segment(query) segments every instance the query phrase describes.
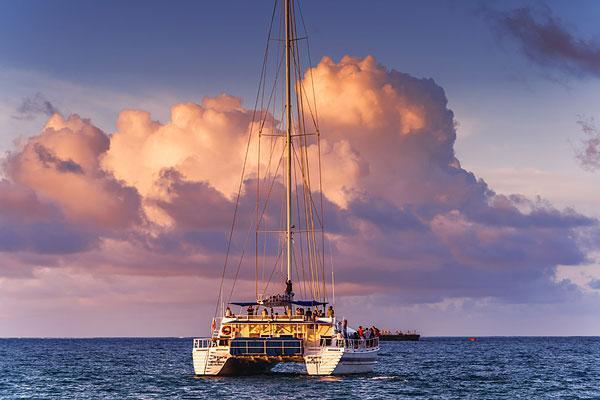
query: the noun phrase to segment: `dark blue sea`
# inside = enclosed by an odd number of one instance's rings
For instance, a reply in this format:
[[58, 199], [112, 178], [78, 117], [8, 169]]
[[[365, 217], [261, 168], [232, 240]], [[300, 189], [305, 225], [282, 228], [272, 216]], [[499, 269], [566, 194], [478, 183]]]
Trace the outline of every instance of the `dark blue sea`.
[[475, 343], [463, 338], [425, 338], [418, 342], [383, 342], [377, 369], [372, 375], [337, 377], [310, 377], [302, 374], [302, 367], [297, 365], [279, 365], [273, 374], [238, 378], [194, 378], [191, 362], [191, 339], [163, 338], [65, 339], [0, 339], [0, 399], [11, 399], [273, 399], [286, 398], [319, 399], [600, 399], [600, 338], [578, 337], [559, 338], [552, 337], [479, 338]]

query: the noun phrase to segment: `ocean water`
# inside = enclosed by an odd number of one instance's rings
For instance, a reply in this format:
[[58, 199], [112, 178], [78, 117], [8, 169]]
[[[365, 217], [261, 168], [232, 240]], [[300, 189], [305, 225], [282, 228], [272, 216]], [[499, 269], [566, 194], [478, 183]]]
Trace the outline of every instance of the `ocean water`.
[[561, 338], [539, 337], [515, 337], [511, 338], [480, 338], [475, 343], [462, 338], [425, 338], [419, 342], [383, 342], [378, 365], [373, 374], [362, 376], [328, 377], [310, 377], [302, 374], [303, 368], [299, 365], [279, 365], [274, 373], [268, 375], [234, 378], [228, 377], [194, 378], [191, 363], [191, 339], [162, 338], [84, 339], [0, 339], [0, 399], [255, 399], [301, 398], [306, 399], [600, 399], [600, 338], [578, 337]]

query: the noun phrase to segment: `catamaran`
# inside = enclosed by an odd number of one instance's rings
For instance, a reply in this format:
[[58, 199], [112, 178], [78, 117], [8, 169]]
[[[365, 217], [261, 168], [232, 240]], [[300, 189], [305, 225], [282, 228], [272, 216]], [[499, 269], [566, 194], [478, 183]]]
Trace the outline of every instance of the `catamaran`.
[[[331, 278], [326, 273], [324, 207], [321, 160], [321, 137], [317, 117], [316, 101], [311, 72], [303, 78], [300, 41], [305, 44], [310, 64], [307, 36], [298, 36], [298, 20], [306, 33], [300, 6], [293, 0], [282, 0], [274, 5], [252, 124], [230, 232], [222, 277], [211, 327], [211, 337], [193, 339], [193, 366], [196, 375], [242, 375], [268, 372], [277, 364], [286, 362], [303, 363], [309, 375], [334, 375], [372, 372], [377, 360], [379, 341], [374, 329], [359, 328], [360, 334], [348, 326], [347, 320], [336, 317], [333, 265], [331, 253]], [[249, 302], [232, 300], [241, 267], [249, 265], [245, 250], [250, 240], [254, 229], [255, 298]], [[241, 226], [239, 211], [247, 208], [241, 204], [249, 198], [241, 193], [249, 187], [257, 191], [253, 222], [248, 224], [243, 246], [234, 251], [234, 231]], [[249, 153], [256, 153], [259, 161], [249, 176], [246, 161]], [[281, 293], [268, 292], [274, 278], [281, 278]], [[228, 278], [227, 271], [234, 254], [240, 260], [234, 264], [234, 278]], [[224, 283], [231, 284], [231, 289], [226, 292]], [[333, 298], [329, 302], [329, 287]], [[272, 84], [268, 77], [273, 72]]]

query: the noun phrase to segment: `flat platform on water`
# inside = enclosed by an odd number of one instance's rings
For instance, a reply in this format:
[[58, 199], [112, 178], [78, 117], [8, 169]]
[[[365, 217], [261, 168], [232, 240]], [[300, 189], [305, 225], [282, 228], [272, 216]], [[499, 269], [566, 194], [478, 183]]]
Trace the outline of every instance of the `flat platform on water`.
[[381, 341], [419, 341], [420, 339], [420, 334], [392, 334], [390, 335], [381, 335], [380, 338]]

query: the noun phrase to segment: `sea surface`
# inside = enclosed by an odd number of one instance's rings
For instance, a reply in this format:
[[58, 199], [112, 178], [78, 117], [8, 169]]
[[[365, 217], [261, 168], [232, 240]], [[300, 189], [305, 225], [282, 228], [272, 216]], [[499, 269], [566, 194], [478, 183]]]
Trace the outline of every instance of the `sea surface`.
[[600, 399], [600, 338], [582, 337], [501, 337], [482, 338], [472, 343], [465, 338], [425, 338], [418, 342], [383, 342], [378, 365], [373, 374], [362, 376], [328, 377], [312, 377], [304, 375], [302, 365], [279, 365], [273, 374], [238, 378], [224, 377], [202, 378], [194, 377], [191, 362], [191, 339], [165, 338], [31, 339], [0, 339], [0, 399], [11, 399], [272, 399], [287, 398], [310, 399]]

